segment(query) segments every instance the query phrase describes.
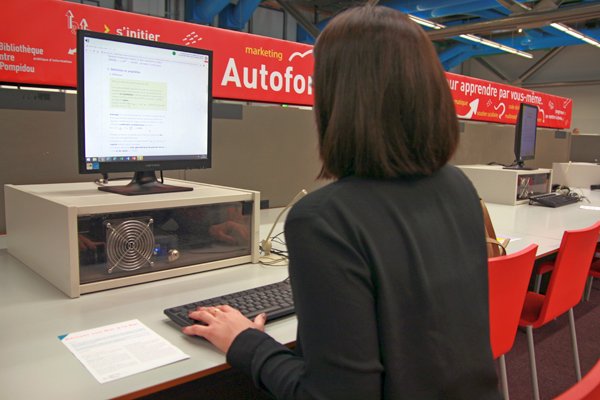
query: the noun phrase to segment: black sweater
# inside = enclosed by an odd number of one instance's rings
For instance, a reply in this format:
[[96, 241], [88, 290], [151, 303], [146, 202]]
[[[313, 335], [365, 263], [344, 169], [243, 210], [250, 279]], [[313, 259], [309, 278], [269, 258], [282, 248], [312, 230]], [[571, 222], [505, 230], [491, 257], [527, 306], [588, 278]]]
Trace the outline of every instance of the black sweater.
[[256, 384], [280, 399], [500, 399], [489, 341], [487, 274], [487, 261], [482, 214], [477, 194], [468, 179], [456, 167], [446, 166], [432, 176], [418, 179], [371, 180], [352, 177], [344, 178], [306, 196], [291, 210], [285, 225], [285, 234], [290, 257], [289, 269], [298, 321], [297, 348], [293, 352], [258, 330], [246, 330], [237, 337], [227, 355], [228, 363], [251, 374]]

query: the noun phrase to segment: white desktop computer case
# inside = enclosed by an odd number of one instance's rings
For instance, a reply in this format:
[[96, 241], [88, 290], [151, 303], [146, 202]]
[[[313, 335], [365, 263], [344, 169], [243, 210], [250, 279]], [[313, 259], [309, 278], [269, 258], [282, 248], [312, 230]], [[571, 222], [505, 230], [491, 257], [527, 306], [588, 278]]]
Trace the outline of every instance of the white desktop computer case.
[[458, 167], [464, 172], [474, 185], [479, 195], [484, 201], [492, 203], [511, 205], [526, 204], [530, 194], [535, 194], [548, 193], [551, 191], [552, 179], [552, 170], [543, 168], [528, 170], [505, 169], [501, 166], [495, 165], [459, 165]]
[[[8, 252], [69, 296], [77, 297], [82, 294], [210, 270], [229, 266], [258, 261], [258, 236], [260, 208], [260, 192], [168, 179], [166, 183], [193, 187], [193, 191], [150, 195], [126, 196], [98, 191], [94, 183], [79, 183], [28, 185], [6, 185], [5, 190]], [[174, 230], [179, 227], [169, 216], [186, 216], [178, 219], [180, 225], [189, 224], [185, 213], [201, 211], [202, 219], [214, 220], [212, 213], [235, 207], [244, 209], [244, 219], [249, 236], [242, 246], [219, 247], [208, 244], [188, 244], [202, 235], [192, 228], [179, 236]], [[88, 250], [82, 250], [82, 232], [91, 226], [95, 226], [96, 236], [106, 235], [106, 242], [102, 242], [102, 251], [90, 255]], [[145, 259], [132, 265], [121, 261], [117, 268], [110, 261], [110, 251], [117, 254], [121, 247], [139, 244], [139, 249], [134, 249], [134, 255], [140, 254]], [[116, 245], [110, 245], [109, 235], [116, 232]], [[130, 240], [120, 240], [126, 235], [136, 235]], [[162, 217], [160, 230], [156, 221]], [[99, 260], [88, 260], [95, 255]]]

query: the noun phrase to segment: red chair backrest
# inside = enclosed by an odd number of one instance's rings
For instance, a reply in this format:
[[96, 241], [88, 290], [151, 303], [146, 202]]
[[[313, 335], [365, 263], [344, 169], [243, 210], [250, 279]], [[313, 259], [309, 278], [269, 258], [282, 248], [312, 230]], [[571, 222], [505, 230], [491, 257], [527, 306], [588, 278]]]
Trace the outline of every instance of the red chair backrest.
[[569, 389], [554, 399], [557, 400], [596, 400], [600, 399], [600, 360], [595, 365], [581, 380]]
[[577, 304], [581, 299], [600, 232], [600, 221], [589, 227], [578, 230], [565, 231], [563, 236], [544, 302], [540, 315], [539, 323], [542, 324], [561, 315]]
[[512, 348], [532, 271], [538, 246], [533, 244], [520, 251], [506, 256], [495, 257], [488, 260], [489, 308], [490, 328], [490, 341], [494, 358], [506, 353]]

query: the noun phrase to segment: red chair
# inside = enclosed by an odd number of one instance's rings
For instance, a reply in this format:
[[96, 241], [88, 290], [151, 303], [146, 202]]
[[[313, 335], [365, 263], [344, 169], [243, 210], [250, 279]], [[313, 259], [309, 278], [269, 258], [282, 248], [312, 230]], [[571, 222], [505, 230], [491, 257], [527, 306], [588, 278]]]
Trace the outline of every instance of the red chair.
[[538, 246], [533, 244], [518, 252], [505, 256], [490, 258], [488, 264], [489, 302], [490, 334], [490, 342], [494, 358], [499, 360], [501, 386], [504, 398], [508, 400], [508, 390], [505, 359], [504, 354], [511, 350], [514, 343], [520, 317], [533, 267]]
[[[600, 244], [597, 243], [594, 257], [592, 262], [589, 281], [586, 289], [585, 300], [588, 301], [591, 289], [591, 286], [593, 281], [593, 277], [600, 278]], [[542, 276], [546, 273], [553, 271], [555, 261], [546, 261], [535, 267], [535, 272], [536, 276], [534, 284], [534, 291], [539, 293], [540, 291]]]
[[595, 278], [600, 278], [600, 258], [594, 257], [594, 259], [591, 265], [590, 270], [588, 274], [588, 280], [586, 289], [585, 294], [585, 301], [589, 301], [590, 296], [594, 277]]
[[568, 311], [569, 321], [577, 380], [581, 380], [581, 372], [577, 346], [573, 307], [581, 300], [591, 262], [600, 232], [600, 221], [592, 226], [578, 230], [565, 231], [563, 235], [546, 295], [533, 292], [527, 292], [524, 306], [519, 325], [526, 328], [531, 369], [533, 395], [535, 400], [539, 400], [539, 389], [537, 377], [533, 336], [533, 329], [542, 326]]
[[539, 294], [540, 290], [543, 275], [547, 273], [552, 271], [554, 268], [555, 260], [551, 260], [547, 261], [541, 263], [535, 267], [535, 278], [533, 291]]
[[583, 378], [583, 379], [566, 391], [553, 400], [596, 400], [600, 399], [600, 360], [592, 368]]

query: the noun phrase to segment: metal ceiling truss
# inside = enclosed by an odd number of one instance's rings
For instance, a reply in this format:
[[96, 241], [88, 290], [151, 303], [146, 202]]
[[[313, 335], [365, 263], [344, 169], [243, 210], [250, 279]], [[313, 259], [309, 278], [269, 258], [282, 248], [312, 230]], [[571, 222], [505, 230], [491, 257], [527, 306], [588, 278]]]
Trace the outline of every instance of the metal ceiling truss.
[[586, 4], [588, 5], [574, 6], [563, 9], [537, 12], [533, 11], [521, 15], [509, 16], [505, 18], [455, 26], [429, 32], [429, 37], [433, 40], [437, 40], [449, 38], [462, 34], [479, 34], [505, 30], [512, 31], [518, 29], [527, 29], [543, 27], [555, 22], [569, 22], [587, 20], [596, 18], [600, 18], [600, 4]]
[[564, 46], [552, 49], [526, 71], [522, 74], [515, 80], [510, 80], [505, 74], [492, 64], [484, 58], [475, 58], [476, 61], [498, 77], [504, 82], [516, 86], [522, 86], [525, 80], [527, 79], [540, 69], [559, 53], [565, 48]]
[[[430, 38], [437, 41], [446, 40], [445, 45], [441, 46], [440, 57], [445, 69], [450, 70], [471, 58], [502, 53], [501, 51], [458, 40], [461, 35], [475, 34], [504, 45], [522, 51], [541, 50], [583, 44], [582, 40], [567, 35], [550, 26], [553, 22], [569, 22], [596, 19], [600, 17], [600, 5], [590, 1], [585, 4], [560, 8], [556, 2], [551, 0], [543, 0], [536, 3], [531, 7], [515, 0], [454, 1], [437, 3], [443, 5], [438, 8], [424, 7], [415, 1], [417, 7], [411, 8], [405, 1], [394, 0], [384, 3], [424, 19], [449, 19], [443, 23], [446, 28], [427, 31]], [[581, 32], [594, 39], [600, 38], [600, 29], [586, 29]]]
[[[437, 43], [440, 60], [447, 71], [469, 59], [504, 53], [501, 50], [463, 39], [460, 35], [472, 34], [521, 51], [547, 50], [551, 53], [552, 49], [585, 43], [581, 40], [549, 25], [553, 23], [568, 24], [591, 39], [600, 41], [600, 0], [379, 0], [379, 4], [428, 20], [442, 24], [445, 28], [428, 30], [429, 37]], [[262, 0], [185, 0], [185, 15], [187, 21], [211, 25], [218, 15], [218, 27], [242, 31]], [[270, 0], [270, 4], [281, 8], [298, 22], [297, 37], [298, 42], [312, 43], [333, 14], [360, 1], [356, 0]], [[306, 17], [307, 6], [314, 8], [315, 22]], [[319, 9], [326, 9], [325, 18], [317, 21]], [[538, 67], [521, 81], [537, 71]]]
[[218, 14], [218, 26], [227, 29], [242, 31], [256, 9], [263, 0], [238, 0], [236, 5], [229, 0], [185, 0], [185, 21], [208, 25], [213, 24], [214, 19]]

